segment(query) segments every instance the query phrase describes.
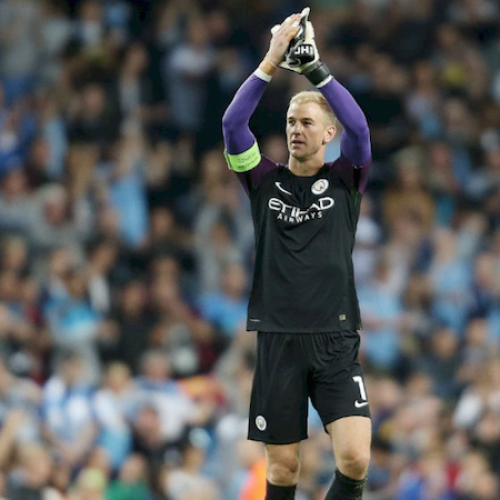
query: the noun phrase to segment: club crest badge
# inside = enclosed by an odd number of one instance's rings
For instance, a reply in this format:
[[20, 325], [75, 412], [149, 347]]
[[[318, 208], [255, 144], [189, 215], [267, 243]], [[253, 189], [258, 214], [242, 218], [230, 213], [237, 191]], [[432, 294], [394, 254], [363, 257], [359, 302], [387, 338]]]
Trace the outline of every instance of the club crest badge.
[[328, 189], [329, 183], [327, 179], [319, 179], [313, 184], [311, 189], [313, 193], [314, 194], [319, 195], [323, 193]]
[[267, 422], [265, 418], [261, 415], [260, 415], [256, 417], [255, 422], [257, 427], [260, 431], [264, 431], [267, 427]]

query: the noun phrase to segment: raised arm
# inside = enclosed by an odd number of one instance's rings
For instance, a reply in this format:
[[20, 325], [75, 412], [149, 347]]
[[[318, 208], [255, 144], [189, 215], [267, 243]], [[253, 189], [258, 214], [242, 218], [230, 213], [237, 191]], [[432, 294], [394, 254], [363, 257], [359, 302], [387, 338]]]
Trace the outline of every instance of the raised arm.
[[363, 191], [366, 184], [368, 167], [371, 160], [370, 134], [367, 121], [361, 109], [349, 91], [333, 78], [327, 66], [321, 61], [315, 40], [314, 29], [310, 21], [308, 21], [309, 9], [304, 9], [302, 23], [304, 27], [302, 46], [296, 48], [294, 54], [300, 65], [291, 68], [282, 62], [281, 66], [304, 75], [324, 96], [344, 129], [341, 140], [342, 167], [349, 168], [355, 167], [356, 171], [351, 177], [354, 184], [359, 191]]
[[270, 169], [275, 168], [276, 164], [262, 159], [256, 139], [249, 127], [249, 121], [257, 106], [266, 88], [284, 55], [291, 40], [298, 31], [300, 15], [296, 14], [284, 21], [278, 30], [273, 33], [268, 52], [256, 71], [245, 81], [235, 95], [223, 116], [222, 125], [226, 159], [230, 168], [239, 174], [240, 179], [247, 190], [258, 187], [261, 179]]
[[337, 118], [342, 125], [344, 129], [341, 140], [341, 153], [351, 164], [357, 167], [365, 167], [370, 162], [371, 157], [370, 133], [365, 115], [349, 91], [336, 80], [332, 77], [328, 82], [319, 88], [329, 104]]
[[223, 135], [226, 151], [230, 158], [241, 156], [241, 154], [249, 151], [252, 147], [256, 146], [256, 140], [249, 127], [249, 121], [257, 106], [271, 78], [271, 76], [263, 72], [259, 68], [243, 83], [235, 95], [223, 116], [222, 123]]
[[[247, 165], [240, 155], [246, 152], [256, 145], [256, 140], [249, 128], [249, 121], [257, 106], [266, 88], [283, 57], [289, 45], [290, 41], [295, 35], [299, 28], [300, 14], [295, 14], [286, 19], [282, 24], [273, 34], [268, 52], [255, 72], [245, 81], [237, 92], [222, 118], [223, 137], [229, 164], [236, 171], [244, 171], [252, 168], [241, 168]], [[232, 164], [233, 156], [240, 156], [240, 159]]]

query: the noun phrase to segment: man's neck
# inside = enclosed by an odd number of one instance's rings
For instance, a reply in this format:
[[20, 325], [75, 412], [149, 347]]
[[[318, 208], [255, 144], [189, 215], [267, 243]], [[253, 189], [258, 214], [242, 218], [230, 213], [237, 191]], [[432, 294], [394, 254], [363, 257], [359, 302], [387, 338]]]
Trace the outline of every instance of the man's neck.
[[295, 176], [312, 177], [320, 170], [324, 163], [323, 160], [313, 159], [302, 161], [296, 159], [290, 156], [289, 161], [289, 169]]

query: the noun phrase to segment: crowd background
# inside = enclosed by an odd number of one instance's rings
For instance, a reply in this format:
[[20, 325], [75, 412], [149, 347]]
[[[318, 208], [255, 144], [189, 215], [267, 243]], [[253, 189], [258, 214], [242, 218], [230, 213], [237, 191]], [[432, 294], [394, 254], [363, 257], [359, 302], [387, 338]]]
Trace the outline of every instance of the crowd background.
[[[235, 91], [267, 50], [270, 26], [304, 7], [301, 1], [229, 0], [0, 0], [0, 496], [13, 500], [262, 500], [265, 470], [262, 446], [246, 440], [247, 410], [254, 363], [254, 334], [243, 331], [254, 250], [248, 201], [222, 158], [221, 117]], [[365, 497], [369, 500], [499, 500], [500, 488], [500, 4], [495, 0], [311, 0], [312, 19], [323, 60], [356, 97], [368, 117], [372, 135], [373, 161], [369, 186], [363, 202], [354, 257], [363, 320], [362, 351], [374, 425], [373, 455]], [[293, 93], [308, 87], [304, 78], [282, 71], [275, 75], [251, 124], [264, 153], [279, 162], [288, 160], [283, 126], [287, 103]], [[311, 408], [309, 440], [304, 443], [298, 500], [322, 500], [334, 467], [328, 440]], [[339, 154], [338, 139], [327, 149], [328, 160]]]

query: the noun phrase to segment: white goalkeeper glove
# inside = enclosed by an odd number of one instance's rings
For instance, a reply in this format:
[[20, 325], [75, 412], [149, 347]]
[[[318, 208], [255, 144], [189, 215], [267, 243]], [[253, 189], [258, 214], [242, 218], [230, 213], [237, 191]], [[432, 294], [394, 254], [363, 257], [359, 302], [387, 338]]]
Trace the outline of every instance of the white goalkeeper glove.
[[[331, 78], [330, 72], [325, 64], [321, 63], [318, 49], [316, 45], [314, 29], [312, 24], [308, 19], [310, 11], [309, 6], [301, 11], [300, 28], [296, 36], [292, 39], [283, 59], [279, 64], [279, 67], [304, 75], [315, 85], [319, 85], [327, 83]], [[280, 28], [280, 25], [275, 25], [271, 30], [272, 35]]]

